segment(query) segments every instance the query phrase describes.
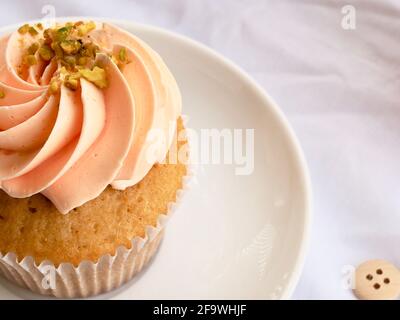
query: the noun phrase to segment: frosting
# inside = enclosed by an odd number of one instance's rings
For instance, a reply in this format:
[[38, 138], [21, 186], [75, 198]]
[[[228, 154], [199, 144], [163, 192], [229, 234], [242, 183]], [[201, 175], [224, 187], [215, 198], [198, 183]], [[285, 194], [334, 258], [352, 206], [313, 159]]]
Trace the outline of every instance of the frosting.
[[[0, 89], [3, 94], [0, 103], [0, 172], [1, 188], [12, 197], [22, 198], [41, 193], [53, 202], [59, 211], [64, 214], [96, 197], [109, 185], [116, 189], [124, 189], [141, 181], [154, 164], [164, 159], [172, 141], [171, 127], [175, 131], [176, 120], [181, 113], [181, 97], [176, 81], [158, 54], [145, 43], [133, 35], [110, 24], [97, 24], [95, 29], [89, 33], [90, 39], [100, 47], [94, 62], [106, 70], [108, 86], [101, 88], [84, 78], [80, 78], [80, 88], [74, 91], [61, 84], [57, 94], [49, 94], [49, 88], [54, 75], [60, 74], [62, 67], [54, 58], [48, 62], [41, 59], [37, 51], [34, 55], [36, 62], [21, 72], [25, 52], [35, 41], [35, 37], [29, 34], [22, 34], [17, 31], [0, 39]], [[111, 57], [117, 55], [122, 49], [128, 63], [121, 69]], [[162, 133], [165, 140], [156, 144], [148, 137], [153, 130]], [[153, 156], [149, 158], [150, 150]]]

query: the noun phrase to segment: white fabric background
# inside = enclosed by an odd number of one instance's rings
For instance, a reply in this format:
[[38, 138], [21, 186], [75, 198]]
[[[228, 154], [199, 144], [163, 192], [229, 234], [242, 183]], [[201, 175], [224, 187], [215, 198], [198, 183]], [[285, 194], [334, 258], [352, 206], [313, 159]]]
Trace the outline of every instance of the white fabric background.
[[[368, 0], [242, 0], [113, 1], [99, 1], [70, 0], [54, 1], [13, 0], [1, 2], [0, 19], [2, 25], [40, 18], [42, 5], [54, 4], [59, 16], [95, 16], [126, 19], [159, 26], [191, 37], [213, 48], [235, 62], [249, 73], [276, 99], [296, 131], [306, 155], [310, 169], [314, 192], [314, 215], [311, 242], [303, 275], [293, 297], [297, 299], [322, 299], [353, 298], [351, 292], [342, 288], [342, 268], [347, 265], [356, 265], [364, 260], [378, 257], [387, 259], [400, 266], [400, 255], [397, 249], [400, 242], [400, 67], [400, 1]], [[341, 29], [341, 7], [347, 4], [354, 5], [357, 13], [356, 30]]]

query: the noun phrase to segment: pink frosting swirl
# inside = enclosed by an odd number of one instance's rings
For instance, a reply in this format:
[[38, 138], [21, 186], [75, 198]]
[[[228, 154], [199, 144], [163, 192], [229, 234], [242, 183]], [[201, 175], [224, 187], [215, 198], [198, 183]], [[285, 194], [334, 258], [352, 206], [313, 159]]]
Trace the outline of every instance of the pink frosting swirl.
[[[141, 40], [131, 34], [112, 25], [99, 23], [97, 29], [91, 32], [91, 36], [106, 52], [118, 52], [123, 46], [130, 62], [121, 71], [108, 55], [99, 52], [97, 59], [106, 67], [109, 84], [107, 88], [101, 89], [81, 78], [81, 88], [75, 92], [62, 85], [59, 95], [49, 95], [47, 88], [52, 77], [60, 68], [54, 61], [47, 64], [40, 62], [30, 67], [26, 75], [20, 76], [17, 70], [21, 63], [23, 50], [33, 42], [32, 37], [15, 32], [0, 39], [0, 89], [6, 94], [0, 101], [0, 175], [1, 188], [12, 197], [22, 198], [41, 193], [51, 200], [60, 212], [64, 214], [96, 197], [109, 185], [117, 189], [123, 189], [139, 182], [156, 162], [164, 158], [171, 144], [171, 125], [175, 125], [181, 111], [181, 97], [176, 81], [160, 56]], [[147, 137], [153, 128], [163, 132], [167, 138], [165, 143], [157, 144], [153, 161], [148, 157], [149, 150], [155, 146]]]

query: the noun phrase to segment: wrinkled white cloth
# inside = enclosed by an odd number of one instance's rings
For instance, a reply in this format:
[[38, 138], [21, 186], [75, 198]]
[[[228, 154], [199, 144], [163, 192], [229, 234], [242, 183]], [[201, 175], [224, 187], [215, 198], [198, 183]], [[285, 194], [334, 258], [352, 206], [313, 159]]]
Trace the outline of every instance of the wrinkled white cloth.
[[[295, 299], [324, 299], [353, 298], [352, 292], [343, 287], [345, 276], [343, 272], [365, 260], [375, 258], [387, 259], [400, 266], [400, 254], [397, 249], [400, 239], [400, 43], [397, 33], [400, 28], [400, 2], [381, 0], [237, 0], [103, 1], [61, 0], [2, 1], [0, 16], [2, 26], [42, 17], [41, 8], [49, 3], [55, 6], [57, 16], [93, 16], [126, 19], [137, 22], [156, 25], [191, 37], [211, 47], [237, 63], [262, 85], [281, 107], [297, 133], [309, 164], [314, 192], [314, 214], [311, 240], [303, 273], [294, 295]], [[342, 29], [342, 7], [349, 4], [354, 6], [356, 14], [356, 30]]]

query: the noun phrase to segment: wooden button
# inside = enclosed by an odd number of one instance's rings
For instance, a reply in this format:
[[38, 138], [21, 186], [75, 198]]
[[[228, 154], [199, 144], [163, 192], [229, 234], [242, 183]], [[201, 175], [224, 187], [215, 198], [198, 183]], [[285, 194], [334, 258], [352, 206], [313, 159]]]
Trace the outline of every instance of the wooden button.
[[373, 260], [362, 263], [356, 270], [355, 275], [355, 286], [354, 293], [358, 298], [366, 300], [389, 300], [398, 298], [400, 294], [400, 272], [395, 266], [388, 262], [383, 260]]

